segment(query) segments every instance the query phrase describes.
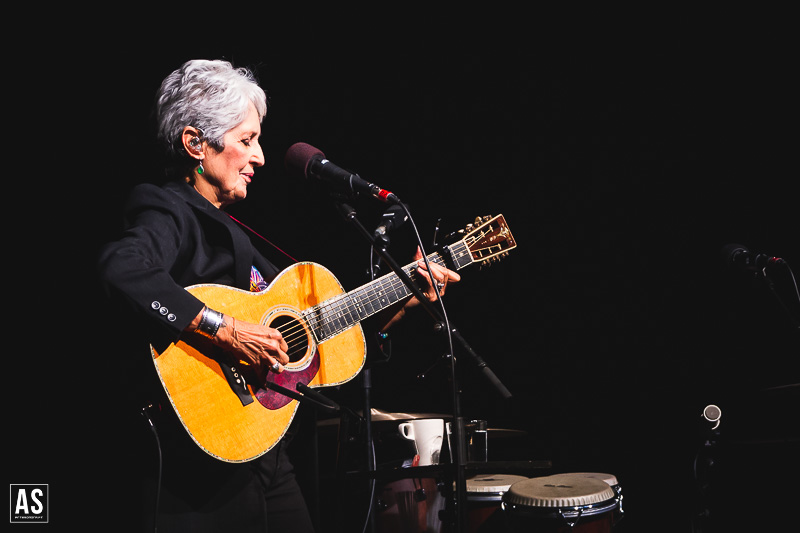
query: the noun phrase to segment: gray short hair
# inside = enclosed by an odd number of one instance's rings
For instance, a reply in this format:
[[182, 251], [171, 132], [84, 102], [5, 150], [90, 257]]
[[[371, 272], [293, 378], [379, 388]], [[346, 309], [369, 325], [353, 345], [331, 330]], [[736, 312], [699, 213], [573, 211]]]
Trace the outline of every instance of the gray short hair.
[[249, 104], [253, 103], [261, 121], [267, 112], [267, 100], [265, 92], [258, 84], [252, 72], [245, 68], [234, 68], [230, 62], [219, 60], [192, 60], [187, 62], [164, 79], [157, 94], [156, 105], [156, 115], [159, 139], [166, 144], [168, 155], [180, 157], [184, 152], [180, 141], [184, 127], [191, 126], [201, 130], [204, 140], [218, 151], [224, 150], [223, 135], [244, 121]]

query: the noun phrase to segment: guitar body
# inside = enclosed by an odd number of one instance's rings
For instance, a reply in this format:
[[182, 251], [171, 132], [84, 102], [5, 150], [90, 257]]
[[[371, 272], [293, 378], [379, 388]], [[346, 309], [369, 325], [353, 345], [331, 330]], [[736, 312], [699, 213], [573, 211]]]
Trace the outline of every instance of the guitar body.
[[[269, 451], [285, 434], [297, 410], [299, 402], [272, 390], [263, 388], [247, 378], [248, 373], [244, 363], [230, 360], [228, 356], [209, 344], [189, 344], [180, 340], [159, 354], [151, 350], [159, 378], [176, 413], [193, 440], [207, 453], [223, 461], [238, 462], [251, 460]], [[341, 384], [354, 378], [365, 364], [366, 346], [362, 327], [357, 323], [318, 345], [301, 313], [345, 292], [338, 281], [325, 267], [312, 263], [298, 263], [281, 272], [264, 292], [250, 292], [219, 285], [196, 285], [186, 289], [209, 307], [240, 320], [279, 328], [292, 349], [289, 335], [295, 338], [295, 348], [290, 350], [290, 362], [281, 374], [270, 373], [268, 379], [294, 392], [297, 382], [316, 388]]]

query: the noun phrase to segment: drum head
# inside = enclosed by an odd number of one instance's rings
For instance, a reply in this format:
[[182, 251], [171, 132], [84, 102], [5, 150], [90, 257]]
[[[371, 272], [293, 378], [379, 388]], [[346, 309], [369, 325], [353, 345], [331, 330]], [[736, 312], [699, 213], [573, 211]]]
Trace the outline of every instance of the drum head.
[[610, 486], [614, 487], [619, 484], [617, 479], [614, 475], [606, 473], [590, 472], [579, 472], [579, 473], [570, 474], [572, 475], [586, 477], [590, 477], [604, 481]]
[[503, 501], [513, 506], [523, 506], [533, 508], [575, 508], [590, 507], [615, 499], [615, 494], [611, 486], [603, 480], [585, 476], [569, 474], [560, 474], [550, 476], [528, 479], [514, 483], [503, 496]]
[[527, 477], [518, 475], [502, 474], [481, 474], [466, 480], [466, 489], [468, 493], [505, 493], [514, 483], [528, 479]]

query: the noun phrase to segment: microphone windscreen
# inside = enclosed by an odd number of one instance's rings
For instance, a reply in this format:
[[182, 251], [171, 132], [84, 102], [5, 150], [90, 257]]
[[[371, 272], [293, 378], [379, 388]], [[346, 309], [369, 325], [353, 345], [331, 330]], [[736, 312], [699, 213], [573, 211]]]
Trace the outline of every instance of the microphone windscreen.
[[703, 417], [707, 420], [711, 422], [718, 421], [721, 417], [721, 409], [717, 406], [712, 404], [707, 406], [706, 407], [703, 412]]
[[325, 157], [324, 153], [318, 149], [305, 143], [299, 142], [291, 146], [286, 152], [284, 162], [286, 168], [290, 173], [304, 177], [308, 177], [308, 167], [310, 163], [315, 156]]
[[749, 251], [744, 245], [732, 243], [725, 246], [721, 249], [720, 253], [723, 264], [727, 266], [732, 263], [735, 257], [740, 253]]

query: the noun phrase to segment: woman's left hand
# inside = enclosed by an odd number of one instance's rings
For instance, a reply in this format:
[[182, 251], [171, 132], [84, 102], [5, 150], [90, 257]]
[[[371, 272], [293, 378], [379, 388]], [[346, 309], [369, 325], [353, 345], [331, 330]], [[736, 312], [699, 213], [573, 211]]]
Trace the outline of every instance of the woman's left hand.
[[[428, 269], [422, 256], [421, 250], [418, 248], [414, 257], [417, 262], [417, 269], [419, 281], [419, 286], [424, 296], [430, 301], [435, 301], [437, 298], [437, 290], [440, 296], [444, 295], [448, 285], [451, 283], [457, 283], [461, 278], [458, 273], [438, 264], [429, 261], [431, 272], [435, 281], [435, 288], [431, 281]], [[390, 313], [388, 319], [380, 329], [383, 333], [404, 316], [406, 311], [420, 304], [420, 302], [416, 297], [412, 297], [403, 306], [398, 309], [394, 313]]]
[[[428, 261], [436, 284], [436, 288], [432, 285], [427, 266], [422, 256], [420, 249], [418, 248], [414, 258], [417, 262], [419, 275], [421, 280], [420, 286], [424, 295], [428, 300], [433, 301], [437, 299], [436, 290], [442, 297], [445, 293], [448, 283], [457, 283], [461, 279], [458, 273], [438, 264]], [[408, 308], [418, 305], [419, 302], [415, 296], [403, 307]]]

